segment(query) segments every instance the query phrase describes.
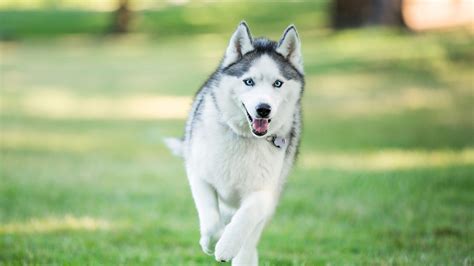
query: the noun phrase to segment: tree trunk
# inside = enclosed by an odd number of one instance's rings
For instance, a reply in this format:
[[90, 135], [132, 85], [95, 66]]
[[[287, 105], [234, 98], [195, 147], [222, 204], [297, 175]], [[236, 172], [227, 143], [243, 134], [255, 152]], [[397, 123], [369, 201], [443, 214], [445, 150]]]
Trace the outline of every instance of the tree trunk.
[[126, 33], [129, 31], [129, 27], [131, 19], [131, 12], [129, 6], [129, 1], [127, 0], [119, 0], [119, 4], [117, 9], [116, 10], [113, 15], [113, 19], [111, 28], [111, 32], [114, 33]]
[[381, 25], [404, 26], [404, 23], [402, 15], [402, 0], [332, 0], [331, 11], [332, 27], [336, 29], [352, 28], [370, 25]]

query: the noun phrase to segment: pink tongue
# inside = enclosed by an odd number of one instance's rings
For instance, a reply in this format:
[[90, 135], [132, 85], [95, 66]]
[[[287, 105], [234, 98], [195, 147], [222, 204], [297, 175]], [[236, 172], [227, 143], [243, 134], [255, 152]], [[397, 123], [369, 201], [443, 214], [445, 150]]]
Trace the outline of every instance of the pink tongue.
[[254, 130], [259, 133], [265, 133], [268, 129], [268, 124], [269, 126], [268, 119], [256, 119], [258, 118], [254, 119], [252, 125]]

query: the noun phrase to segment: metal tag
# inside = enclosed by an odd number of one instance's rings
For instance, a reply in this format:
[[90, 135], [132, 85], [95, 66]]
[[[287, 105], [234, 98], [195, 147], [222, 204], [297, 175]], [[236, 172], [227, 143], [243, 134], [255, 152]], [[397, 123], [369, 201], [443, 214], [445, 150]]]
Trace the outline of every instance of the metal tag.
[[286, 144], [286, 139], [282, 137], [279, 137], [275, 136], [272, 141], [274, 145], [278, 148], [283, 148]]

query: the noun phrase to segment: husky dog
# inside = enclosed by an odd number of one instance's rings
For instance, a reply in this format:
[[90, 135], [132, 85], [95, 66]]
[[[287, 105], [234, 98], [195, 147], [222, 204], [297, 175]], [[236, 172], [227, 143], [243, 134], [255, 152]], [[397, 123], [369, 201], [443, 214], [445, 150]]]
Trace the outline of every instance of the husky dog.
[[223, 59], [217, 69], [197, 93], [186, 126], [184, 139], [166, 139], [166, 143], [176, 155], [184, 157], [186, 170], [199, 218], [201, 235], [200, 242], [203, 251], [210, 255], [214, 254], [216, 260], [222, 262], [232, 260], [232, 265], [258, 265], [257, 245], [263, 229], [275, 211], [285, 180], [295, 159], [299, 144], [301, 128], [301, 111], [300, 102], [304, 85], [303, 67], [299, 38], [295, 27], [291, 25], [285, 30], [279, 42], [261, 38], [253, 39], [246, 23], [241, 22], [231, 38]]

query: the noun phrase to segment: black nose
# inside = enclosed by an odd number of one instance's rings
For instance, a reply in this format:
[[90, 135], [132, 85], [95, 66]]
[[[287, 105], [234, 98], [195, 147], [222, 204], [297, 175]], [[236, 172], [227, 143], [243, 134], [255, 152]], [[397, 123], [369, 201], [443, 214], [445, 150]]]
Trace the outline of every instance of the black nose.
[[269, 115], [271, 111], [271, 106], [265, 103], [261, 103], [263, 104], [259, 104], [256, 109], [257, 114], [261, 117], [259, 118], [267, 118]]

